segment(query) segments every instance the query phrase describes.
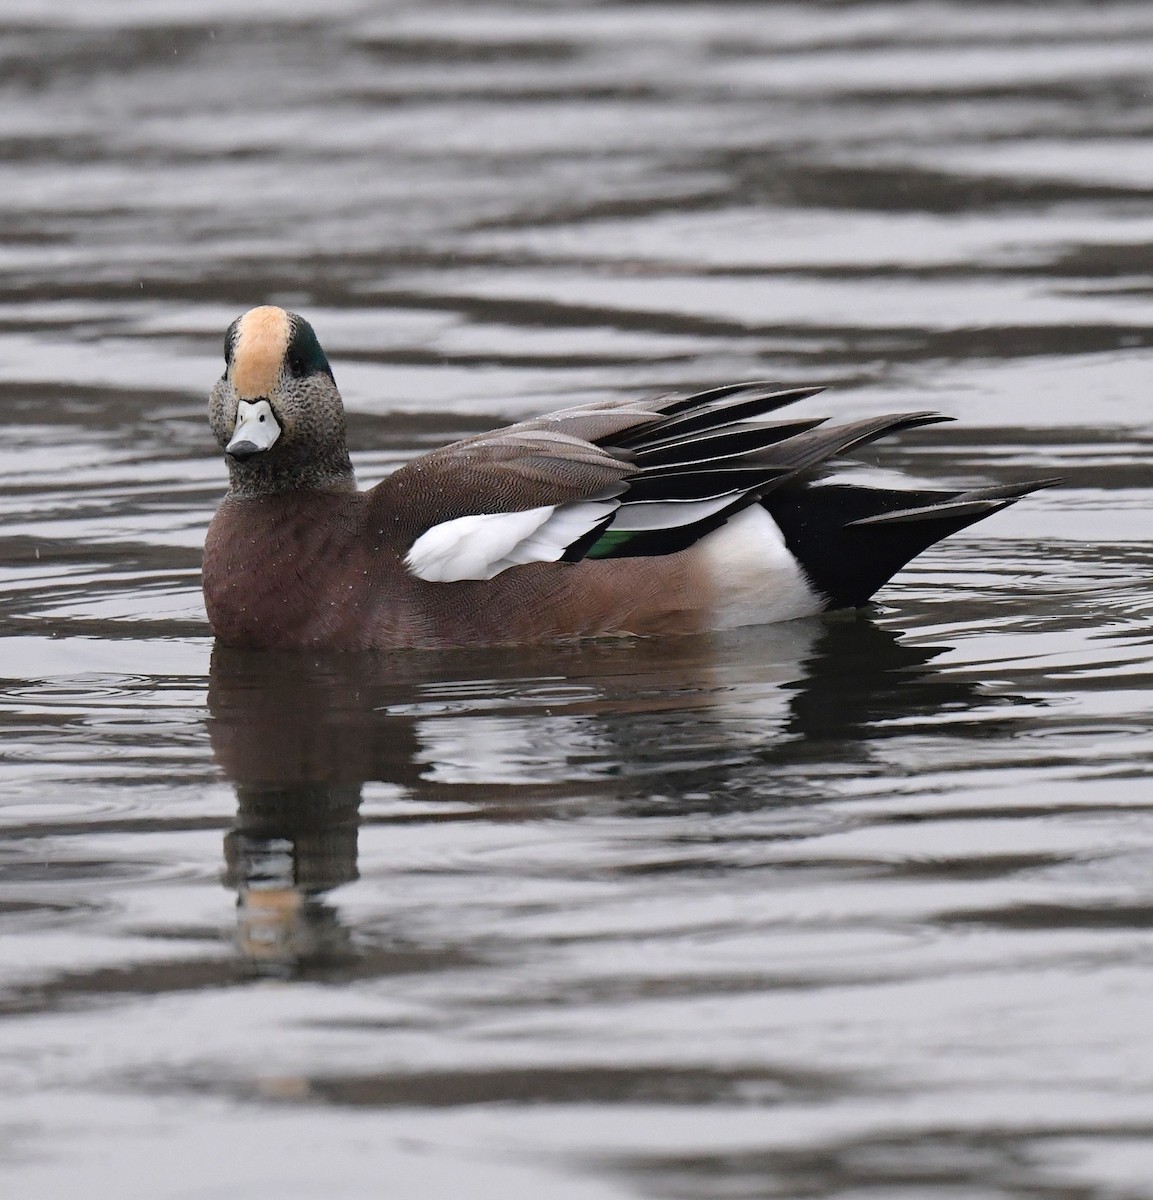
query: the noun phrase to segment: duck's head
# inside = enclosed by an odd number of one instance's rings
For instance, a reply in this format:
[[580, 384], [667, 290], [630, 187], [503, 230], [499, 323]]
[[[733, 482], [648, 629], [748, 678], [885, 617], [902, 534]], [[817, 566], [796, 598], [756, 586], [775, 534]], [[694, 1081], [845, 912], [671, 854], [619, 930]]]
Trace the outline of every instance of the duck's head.
[[344, 409], [328, 360], [310, 324], [298, 315], [274, 306], [262, 306], [249, 310], [230, 325], [225, 337], [225, 372], [210, 394], [210, 423], [216, 439], [226, 454], [233, 492], [252, 495], [300, 489], [343, 490], [356, 485], [346, 447]]

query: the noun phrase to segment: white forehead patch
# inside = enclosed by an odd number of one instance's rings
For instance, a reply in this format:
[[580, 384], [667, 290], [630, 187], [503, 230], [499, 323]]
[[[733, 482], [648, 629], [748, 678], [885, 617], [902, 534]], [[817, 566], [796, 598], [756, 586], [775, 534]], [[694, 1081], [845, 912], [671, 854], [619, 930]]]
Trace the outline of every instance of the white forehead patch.
[[286, 311], [276, 306], [261, 306], [250, 310], [241, 317], [237, 329], [231, 369], [231, 380], [238, 396], [242, 399], [252, 399], [268, 396], [276, 384], [288, 346], [291, 330], [289, 317]]

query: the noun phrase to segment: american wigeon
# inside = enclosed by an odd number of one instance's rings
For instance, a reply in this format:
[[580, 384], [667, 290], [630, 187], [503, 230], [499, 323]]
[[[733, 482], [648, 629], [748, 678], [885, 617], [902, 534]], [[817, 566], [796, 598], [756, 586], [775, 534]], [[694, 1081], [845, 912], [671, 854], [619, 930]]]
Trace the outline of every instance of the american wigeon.
[[939, 539], [1005, 507], [1044, 482], [962, 491], [907, 491], [822, 482], [818, 469], [844, 452], [889, 433], [944, 420], [931, 413], [878, 416], [830, 427], [821, 419], [767, 420], [765, 415], [821, 390], [759, 383], [730, 385], [691, 395], [597, 403], [560, 411], [460, 441], [414, 459], [368, 491], [358, 491], [346, 446], [343, 405], [328, 361], [308, 321], [275, 306], [252, 308], [231, 325], [225, 339], [226, 372], [210, 393], [210, 424], [229, 464], [230, 488], [207, 533], [203, 572], [204, 596], [213, 631], [223, 644], [265, 648], [377, 649], [495, 644], [619, 634], [675, 634], [785, 620], [863, 604], [907, 561]]

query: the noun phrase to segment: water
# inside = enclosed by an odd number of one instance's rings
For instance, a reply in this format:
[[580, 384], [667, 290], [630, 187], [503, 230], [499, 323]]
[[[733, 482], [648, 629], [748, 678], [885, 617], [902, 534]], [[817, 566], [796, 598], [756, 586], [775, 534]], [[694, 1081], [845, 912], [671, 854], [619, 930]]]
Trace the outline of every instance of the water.
[[[112, 0], [99, 6], [8, 0], [0, 19], [0, 1172], [4, 1195], [37, 1198], [440, 1197], [1092, 1200], [1153, 1196], [1153, 848], [1150, 581], [1153, 10], [1142, 4], [356, 4]], [[838, 416], [934, 407], [960, 420], [870, 449], [872, 469], [961, 484], [1063, 475], [1067, 481], [929, 552], [887, 589], [874, 613], [673, 642], [372, 657], [247, 655], [212, 649], [198, 592], [199, 546], [225, 477], [204, 422], [226, 324], [264, 300], [300, 307], [317, 326], [346, 396], [361, 483], [372, 483], [416, 450], [560, 404], [764, 376], [833, 385], [808, 408]]]

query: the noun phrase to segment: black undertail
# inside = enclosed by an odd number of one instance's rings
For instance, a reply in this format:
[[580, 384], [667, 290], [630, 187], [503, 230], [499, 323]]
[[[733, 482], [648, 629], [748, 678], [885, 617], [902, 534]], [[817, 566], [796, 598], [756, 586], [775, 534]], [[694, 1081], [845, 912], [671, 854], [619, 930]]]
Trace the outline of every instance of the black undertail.
[[1059, 482], [1046, 480], [966, 491], [889, 490], [838, 484], [819, 484], [773, 491], [761, 501], [780, 528], [789, 550], [799, 562], [814, 587], [828, 598], [828, 609], [862, 607], [904, 565], [934, 543], [1010, 505], [1022, 496]]

